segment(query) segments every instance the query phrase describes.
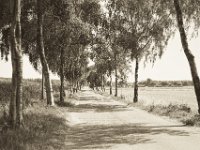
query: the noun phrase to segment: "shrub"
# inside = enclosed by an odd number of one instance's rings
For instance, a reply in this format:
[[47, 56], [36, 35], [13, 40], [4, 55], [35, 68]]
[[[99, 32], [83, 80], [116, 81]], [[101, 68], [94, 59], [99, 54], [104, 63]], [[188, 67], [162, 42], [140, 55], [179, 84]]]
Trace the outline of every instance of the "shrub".
[[184, 120], [182, 120], [183, 123], [189, 126], [192, 126], [197, 125], [195, 126], [200, 126], [200, 115], [194, 115], [194, 116], [187, 118]]
[[168, 106], [158, 105], [153, 105], [155, 104], [148, 106], [144, 109], [147, 110], [149, 112], [151, 112], [155, 114], [163, 115], [164, 116], [168, 116], [174, 118], [182, 118], [183, 116], [187, 116], [187, 113], [188, 115], [191, 111], [191, 108], [188, 106], [184, 104], [177, 105], [169, 104]]

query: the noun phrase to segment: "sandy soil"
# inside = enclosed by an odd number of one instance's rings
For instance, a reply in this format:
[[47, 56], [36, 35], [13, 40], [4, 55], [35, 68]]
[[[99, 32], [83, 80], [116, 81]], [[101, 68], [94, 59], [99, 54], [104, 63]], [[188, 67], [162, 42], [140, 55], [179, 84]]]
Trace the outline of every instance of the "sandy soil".
[[75, 106], [71, 108], [64, 112], [67, 124], [69, 125], [69, 129], [65, 134], [66, 136], [65, 149], [81, 149], [88, 150], [95, 149], [106, 150], [110, 149], [123, 150], [186, 150], [190, 149], [193, 150], [200, 150], [200, 128], [191, 127], [187, 127], [176, 121], [161, 117], [150, 114], [142, 110], [133, 107], [129, 107], [125, 104], [97, 94], [87, 89], [77, 95], [78, 99], [74, 102]]

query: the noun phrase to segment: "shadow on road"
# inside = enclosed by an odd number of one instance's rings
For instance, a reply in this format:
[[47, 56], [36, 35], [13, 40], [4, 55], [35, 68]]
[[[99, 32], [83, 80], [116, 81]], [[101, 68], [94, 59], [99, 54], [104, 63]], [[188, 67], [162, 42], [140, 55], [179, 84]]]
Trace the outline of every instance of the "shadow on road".
[[[145, 124], [131, 124], [115, 125], [117, 124], [109, 125], [94, 125], [80, 124], [78, 125], [70, 126], [66, 132], [66, 139], [65, 146], [69, 149], [108, 149], [112, 147], [113, 145], [122, 144], [132, 145], [139, 144], [153, 143], [152, 136], [163, 134], [166, 134], [172, 136], [189, 136], [189, 133], [184, 131], [180, 129], [181, 126], [148, 126]], [[70, 113], [71, 112], [83, 112], [83, 113], [87, 111], [102, 112], [112, 112], [125, 111], [129, 108], [128, 107], [121, 105], [107, 105], [101, 103], [97, 104], [90, 103], [88, 104], [82, 104], [70, 107], [66, 110]], [[175, 129], [180, 128], [177, 130]]]
[[0, 149], [11, 150], [25, 150], [29, 149], [36, 150], [50, 149], [54, 150], [61, 149], [65, 150], [78, 149], [110, 149], [113, 145], [122, 144], [133, 145], [142, 143], [143, 144], [156, 142], [152, 140], [151, 135], [167, 134], [173, 136], [189, 136], [188, 132], [178, 130], [174, 127], [180, 127], [178, 126], [145, 126], [145, 124], [135, 124], [113, 125], [89, 125], [85, 124], [71, 126], [67, 125], [66, 120], [55, 115], [56, 114], [51, 114], [45, 115], [40, 113], [36, 114], [28, 114], [25, 116], [26, 126], [17, 132], [12, 132], [10, 131], [0, 136]]
[[68, 108], [68, 111], [71, 112], [84, 112], [89, 111], [104, 112], [110, 112], [125, 111], [123, 110], [127, 109], [127, 107], [122, 105], [109, 105], [105, 104], [107, 105], [101, 104], [82, 104], [78, 105], [75, 105]]
[[107, 149], [111, 147], [116, 144], [124, 144], [133, 145], [143, 143], [143, 144], [147, 143], [151, 143], [155, 141], [152, 141], [149, 135], [153, 135], [166, 134], [173, 136], [186, 136], [190, 135], [186, 132], [177, 130], [169, 129], [174, 127], [167, 126], [161, 127], [163, 126], [156, 126], [148, 127], [141, 124], [128, 124], [130, 125], [108, 126], [82, 126], [78, 126], [70, 127], [66, 133], [67, 138], [66, 145], [68, 149]]

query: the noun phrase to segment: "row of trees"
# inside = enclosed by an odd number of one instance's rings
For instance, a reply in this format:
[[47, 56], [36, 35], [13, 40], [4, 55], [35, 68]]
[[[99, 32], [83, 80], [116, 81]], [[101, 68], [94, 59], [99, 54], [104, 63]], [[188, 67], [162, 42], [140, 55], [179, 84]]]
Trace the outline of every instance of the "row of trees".
[[[87, 71], [87, 67], [89, 54], [87, 48], [90, 42], [90, 35], [93, 19], [95, 17], [88, 17], [88, 13], [94, 14], [92, 6], [95, 5], [99, 6], [96, 1], [91, 1], [83, 0], [85, 1], [47, 0], [25, 0], [11, 1], [1, 0], [0, 3], [1, 10], [0, 11], [0, 20], [2, 20], [0, 25], [1, 37], [1, 52], [2, 58], [6, 58], [11, 51], [11, 57], [13, 73], [12, 80], [12, 95], [10, 103], [10, 124], [14, 127], [20, 127], [23, 119], [22, 108], [23, 101], [22, 100], [22, 59], [23, 54], [27, 54], [31, 63], [32, 63], [35, 69], [42, 72], [45, 82], [47, 105], [54, 105], [54, 101], [51, 81], [49, 73], [51, 71], [57, 73], [60, 77], [61, 82], [60, 91], [60, 101], [64, 102], [64, 79], [68, 80], [73, 86], [80, 86], [79, 83], [81, 83], [83, 72]], [[88, 10], [84, 7], [89, 5]], [[96, 13], [99, 11], [97, 7]], [[92, 12], [85, 12], [90, 11]]]
[[[126, 66], [126, 62], [130, 61], [135, 60], [136, 63], [135, 70], [134, 102], [138, 102], [138, 76], [139, 62], [144, 56], [146, 60], [154, 63], [157, 57], [161, 57], [164, 49], [170, 37], [175, 33], [177, 25], [185, 55], [187, 57], [191, 71], [193, 82], [198, 104], [198, 107], [200, 107], [199, 103], [200, 101], [200, 90], [199, 88], [200, 84], [195, 62], [194, 57], [189, 48], [188, 43], [186, 32], [186, 27], [190, 25], [190, 24], [194, 24], [194, 31], [197, 32], [199, 27], [199, 14], [198, 1], [182, 1], [178, 0], [168, 1], [145, 1], [117, 0], [109, 0], [105, 2], [106, 11], [108, 11], [102, 19], [102, 24], [95, 32], [99, 38], [98, 33], [104, 42], [99, 43], [94, 44], [94, 53], [92, 59], [94, 60], [97, 67], [97, 73], [99, 69], [101, 74], [107, 74], [110, 78], [110, 94], [112, 94], [112, 71], [115, 75], [115, 96], [117, 96], [117, 82], [120, 65], [123, 64], [122, 67]], [[121, 60], [118, 58], [122, 58]]]
[[[112, 94], [112, 77], [115, 76], [115, 91], [114, 95], [118, 96], [118, 81], [123, 82], [126, 80], [130, 62], [134, 60], [136, 61], [135, 71], [134, 102], [138, 102], [138, 72], [140, 60], [144, 57], [146, 61], [154, 62], [156, 58], [161, 57], [169, 39], [176, 30], [175, 26], [178, 25], [178, 27], [183, 48], [189, 63], [193, 80], [196, 95], [199, 108], [200, 108], [200, 82], [195, 63], [194, 58], [189, 48], [185, 28], [186, 23], [193, 23], [198, 30], [199, 25], [199, 17], [198, 0], [190, 1], [171, 0], [167, 1], [156, 0], [142, 0], [138, 1], [128, 0], [107, 0], [103, 1], [93, 0], [16, 0], [12, 1], [0, 0], [0, 17], [1, 47], [1, 52], [2, 58], [6, 58], [10, 51], [11, 53], [12, 67], [13, 71], [12, 80], [12, 94], [10, 104], [10, 122], [13, 127], [19, 127], [23, 118], [22, 113], [22, 62], [23, 53], [29, 55], [30, 62], [33, 64], [34, 68], [41, 71], [44, 77], [45, 82], [47, 105], [54, 105], [52, 86], [49, 74], [50, 70], [60, 76], [60, 101], [64, 102], [64, 81], [67, 80], [73, 88], [81, 87], [81, 84], [87, 79], [90, 83], [92, 87], [102, 85], [102, 90], [108, 77], [110, 81], [110, 94]], [[87, 68], [89, 58], [95, 62], [95, 67]]]
[[140, 87], [141, 86], [156, 87], [176, 87], [189, 86], [193, 86], [193, 83], [194, 82], [185, 80], [181, 81], [159, 81], [153, 80], [148, 78], [146, 81], [143, 81], [139, 82]]
[[[105, 25], [107, 29], [108, 46], [111, 52], [113, 52], [113, 59], [111, 57], [107, 59], [110, 60], [114, 60], [111, 62], [115, 62], [118, 51], [118, 49], [121, 53], [124, 49], [125, 52], [123, 56], [126, 55], [125, 58], [135, 59], [136, 63], [135, 70], [135, 81], [134, 98], [134, 102], [138, 102], [138, 76], [139, 62], [142, 57], [145, 57], [147, 61], [151, 61], [154, 62], [158, 56], [162, 56], [165, 47], [169, 39], [174, 33], [176, 30], [176, 25], [178, 26], [178, 30], [180, 34], [181, 42], [186, 56], [188, 60], [194, 85], [195, 92], [197, 99], [199, 109], [200, 107], [200, 90], [199, 88], [200, 84], [195, 62], [194, 57], [189, 48], [188, 43], [186, 32], [186, 27], [190, 25], [190, 24], [194, 24], [194, 31], [198, 33], [199, 23], [199, 9], [198, 7], [199, 1], [182, 1], [178, 0], [168, 1], [141, 1], [121, 0], [119, 1], [115, 0], [111, 0], [106, 3], [108, 14]], [[113, 64], [116, 76], [116, 81], [115, 85], [117, 85], [117, 69], [115, 69], [119, 66], [115, 63]], [[114, 94], [117, 95], [117, 90]], [[122, 63], [118, 61], [120, 65]]]

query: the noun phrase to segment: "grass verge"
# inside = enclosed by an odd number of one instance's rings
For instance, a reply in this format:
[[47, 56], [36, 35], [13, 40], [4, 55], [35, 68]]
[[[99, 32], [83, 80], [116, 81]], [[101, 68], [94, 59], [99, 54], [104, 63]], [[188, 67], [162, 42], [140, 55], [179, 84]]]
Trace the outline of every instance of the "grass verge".
[[1, 131], [0, 142], [0, 149], [3, 150], [40, 150], [49, 149], [47, 150], [56, 149], [60, 149], [64, 146], [65, 142], [65, 132], [68, 128], [66, 124], [66, 121], [62, 115], [62, 113], [58, 112], [58, 108], [54, 107], [46, 107], [38, 104], [28, 108], [25, 111], [23, 126], [18, 130], [14, 131], [8, 128], [3, 127]]
[[166, 106], [164, 105], [154, 105], [154, 104], [146, 106], [140, 103], [138, 104], [134, 104], [134, 106], [136, 106], [140, 108], [156, 115], [162, 116], [166, 116], [170, 118], [175, 119], [181, 122], [186, 125], [191, 126], [196, 126], [200, 127], [200, 115], [194, 113], [188, 105], [184, 104], [170, 104]]
[[[68, 102], [61, 104], [58, 102], [58, 107], [47, 107], [45, 101], [40, 99], [41, 93], [41, 80], [23, 80], [23, 91], [24, 111], [23, 126], [18, 130], [11, 130], [6, 123], [8, 112], [10, 98], [11, 92], [11, 79], [0, 78], [0, 150], [43, 150], [62, 149], [64, 146], [66, 141], [65, 136], [68, 127], [64, 118], [61, 106], [64, 107], [72, 106]], [[59, 101], [59, 84], [58, 80], [53, 82], [54, 95], [56, 100]]]

